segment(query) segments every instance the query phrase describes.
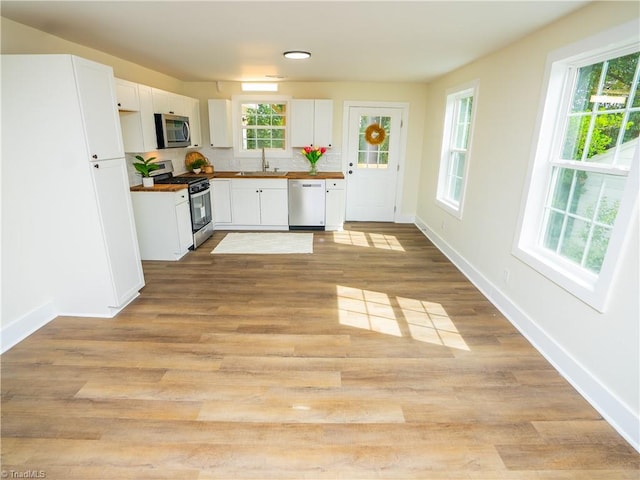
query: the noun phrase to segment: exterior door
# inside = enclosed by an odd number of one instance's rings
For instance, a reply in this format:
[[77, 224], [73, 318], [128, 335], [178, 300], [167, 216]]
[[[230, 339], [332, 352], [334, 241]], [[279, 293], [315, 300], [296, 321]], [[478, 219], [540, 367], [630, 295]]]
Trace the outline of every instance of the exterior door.
[[401, 108], [381, 107], [358, 107], [354, 106], [349, 108], [347, 159], [347, 196], [346, 217], [347, 221], [394, 221], [395, 205], [400, 149], [400, 133], [402, 114]]

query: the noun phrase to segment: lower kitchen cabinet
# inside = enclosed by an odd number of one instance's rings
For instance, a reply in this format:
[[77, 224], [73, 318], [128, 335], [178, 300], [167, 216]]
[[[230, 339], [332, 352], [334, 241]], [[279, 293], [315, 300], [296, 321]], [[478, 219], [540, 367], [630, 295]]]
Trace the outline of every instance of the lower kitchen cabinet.
[[225, 179], [214, 179], [210, 181], [213, 223], [217, 229], [226, 225], [231, 225], [232, 221], [231, 196], [231, 180]]
[[345, 204], [346, 198], [345, 193], [345, 179], [333, 179], [331, 180], [326, 180], [326, 201], [325, 224], [325, 230], [342, 230], [345, 218]]
[[188, 190], [184, 188], [176, 192], [131, 192], [140, 252], [142, 260], [166, 260], [173, 261], [181, 259], [193, 244]]
[[262, 229], [281, 230], [288, 230], [288, 184], [286, 179], [231, 179], [231, 198], [233, 227], [237, 229], [258, 227]]

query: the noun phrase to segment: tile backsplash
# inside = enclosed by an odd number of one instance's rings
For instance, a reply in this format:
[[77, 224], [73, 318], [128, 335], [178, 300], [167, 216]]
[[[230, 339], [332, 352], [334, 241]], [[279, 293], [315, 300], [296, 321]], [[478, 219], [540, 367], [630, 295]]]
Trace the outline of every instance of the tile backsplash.
[[[261, 158], [253, 158], [234, 157], [234, 149], [216, 149], [209, 147], [202, 147], [195, 150], [203, 154], [214, 167], [214, 171], [255, 171], [261, 169]], [[178, 175], [186, 172], [185, 155], [195, 149], [172, 148], [142, 153], [126, 153], [130, 186], [142, 184], [141, 178], [132, 165], [136, 162], [135, 155], [140, 155], [145, 158], [154, 157], [158, 160], [171, 160], [173, 164], [174, 174]], [[279, 158], [271, 157], [267, 151], [266, 158], [269, 164], [269, 170], [276, 168], [281, 171], [306, 171], [311, 167], [306, 158], [301, 154], [300, 149], [295, 149], [291, 158]], [[331, 149], [326, 152], [318, 162], [317, 166], [319, 171], [342, 171], [342, 152]]]

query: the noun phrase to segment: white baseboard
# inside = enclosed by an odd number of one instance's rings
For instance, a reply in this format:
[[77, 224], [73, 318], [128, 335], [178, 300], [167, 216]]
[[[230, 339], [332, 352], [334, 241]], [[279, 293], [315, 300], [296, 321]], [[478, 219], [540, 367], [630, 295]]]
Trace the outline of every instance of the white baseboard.
[[606, 421], [638, 451], [640, 451], [640, 417], [636, 414], [577, 360], [550, 336], [509, 298], [435, 232], [416, 216], [415, 224], [423, 233], [487, 298], [551, 364], [603, 417]]
[[0, 335], [0, 353], [4, 353], [21, 341], [54, 319], [58, 315], [52, 303], [47, 303], [30, 312], [21, 318], [2, 328]]

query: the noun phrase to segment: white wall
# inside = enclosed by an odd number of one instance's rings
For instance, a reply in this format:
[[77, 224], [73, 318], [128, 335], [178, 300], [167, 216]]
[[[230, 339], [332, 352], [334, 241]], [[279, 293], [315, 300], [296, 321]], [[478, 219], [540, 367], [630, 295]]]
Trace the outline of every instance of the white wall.
[[[549, 52], [598, 32], [638, 17], [637, 4], [610, 2], [593, 4], [502, 50], [441, 78], [429, 85], [427, 102], [431, 113], [426, 120], [421, 174], [417, 210], [418, 224], [510, 318], [528, 337], [637, 449], [640, 445], [640, 347], [638, 284], [638, 217], [631, 224], [630, 240], [623, 254], [622, 267], [617, 276], [609, 308], [602, 314], [584, 304], [513, 256], [512, 247], [517, 228], [523, 191], [534, 140], [533, 135], [539, 111], [546, 57]], [[459, 221], [435, 204], [446, 90], [475, 79], [480, 81], [473, 147], [463, 217]], [[504, 281], [504, 270], [509, 272], [509, 282]]]
[[[282, 82], [279, 86], [278, 94], [300, 99], [333, 99], [333, 145], [325, 158], [318, 164], [320, 170], [346, 170], [343, 160], [343, 112], [345, 101], [356, 101], [405, 103], [409, 105], [408, 120], [405, 125], [407, 129], [407, 146], [404, 167], [400, 172], [403, 176], [401, 203], [398, 207], [399, 217], [414, 219], [417, 198], [424, 119], [427, 111], [426, 98], [427, 87], [423, 84], [409, 83], [324, 82]], [[200, 100], [200, 109], [204, 149], [200, 150], [221, 170], [249, 169], [252, 164], [250, 160], [234, 158], [231, 149], [210, 149], [207, 100], [214, 98], [231, 99], [233, 95], [242, 95], [239, 82], [191, 82], [184, 85], [184, 94]], [[269, 165], [292, 170], [304, 170], [308, 167], [306, 163], [293, 160], [287, 161], [271, 161]]]

